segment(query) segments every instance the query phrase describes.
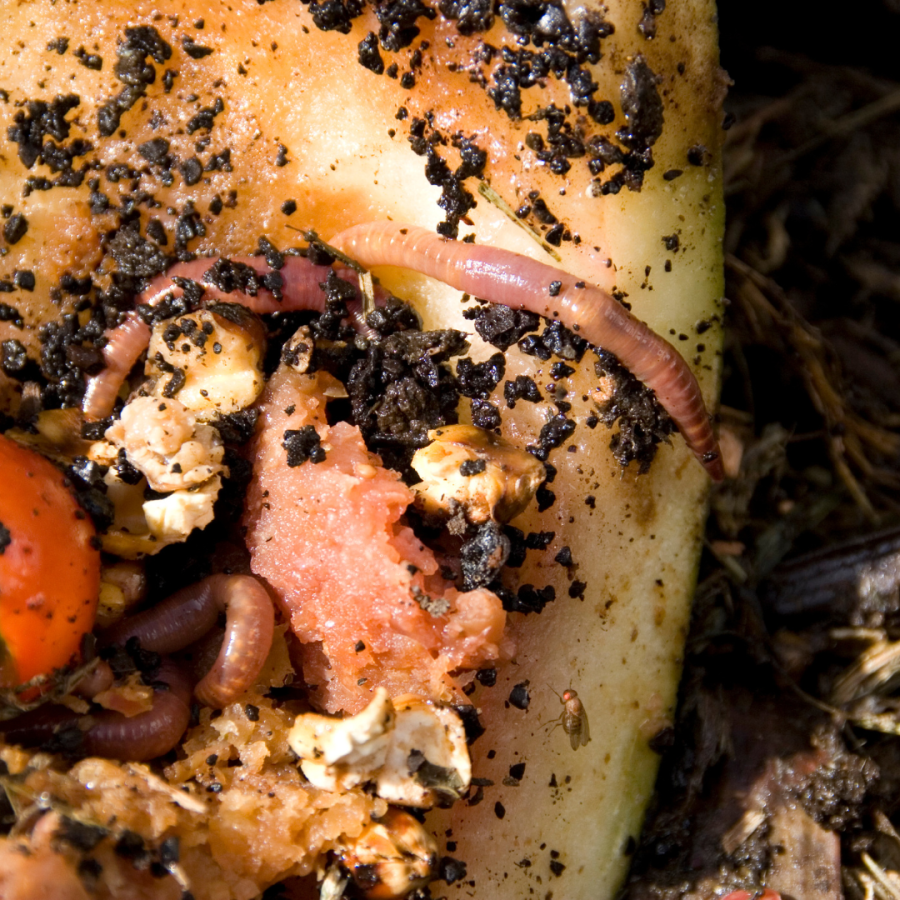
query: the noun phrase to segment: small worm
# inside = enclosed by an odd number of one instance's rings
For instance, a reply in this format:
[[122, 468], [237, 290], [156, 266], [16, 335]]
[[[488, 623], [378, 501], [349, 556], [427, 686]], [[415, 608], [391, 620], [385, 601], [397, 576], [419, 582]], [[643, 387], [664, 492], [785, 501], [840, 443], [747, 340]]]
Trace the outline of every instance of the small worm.
[[166, 654], [181, 650], [203, 637], [215, 624], [221, 611], [226, 613], [225, 636], [216, 661], [193, 691], [201, 702], [219, 708], [231, 702], [251, 687], [271, 648], [274, 630], [274, 607], [266, 590], [254, 576], [216, 574], [180, 590], [152, 608], [127, 618], [107, 631], [101, 639], [101, 646], [124, 645], [129, 638], [137, 637], [143, 650]]
[[[203, 281], [203, 277], [217, 262], [219, 258], [207, 258], [176, 264], [165, 273], [156, 277], [137, 299], [139, 305], [157, 306], [167, 295], [180, 296], [184, 291], [171, 280], [176, 277], [198, 281], [205, 289], [203, 301], [237, 303], [258, 314], [301, 311], [323, 312], [325, 307], [325, 295], [320, 285], [328, 276], [329, 267], [315, 265], [303, 257], [287, 256], [280, 272], [283, 280], [282, 299], [278, 300], [270, 290], [260, 287], [255, 296], [237, 291], [229, 293]], [[105, 368], [87, 381], [81, 409], [88, 420], [101, 419], [110, 414], [121, 386], [150, 341], [151, 329], [135, 311], [130, 311], [122, 324], [108, 331], [106, 344], [102, 352]], [[262, 257], [236, 257], [231, 261], [252, 267], [258, 274], [263, 275], [272, 271]], [[349, 268], [334, 268], [336, 275], [351, 284], [358, 286], [358, 274]], [[383, 299], [385, 293], [376, 289], [376, 300]], [[357, 326], [363, 328], [364, 322], [357, 321]]]
[[[166, 655], [186, 647], [203, 637], [216, 623], [220, 612], [226, 612], [226, 633], [216, 661], [194, 689], [195, 696], [205, 704], [219, 708], [234, 700], [251, 687], [271, 648], [274, 629], [274, 606], [265, 588], [254, 576], [216, 574], [181, 590], [154, 607], [123, 620], [103, 634], [100, 645], [123, 644], [131, 637], [139, 639], [142, 649]], [[120, 759], [149, 760], [172, 750], [186, 730], [190, 717], [191, 683], [175, 662], [164, 658], [154, 682], [168, 687], [155, 688], [152, 709], [131, 718], [108, 709], [85, 717], [59, 706], [43, 706], [0, 725], [0, 732], [11, 742], [31, 746], [43, 744], [62, 729], [77, 728], [83, 732], [79, 749], [87, 754]], [[100, 664], [98, 682], [85, 688], [89, 693], [107, 686], [108, 665]]]
[[[609, 350], [643, 383], [652, 389], [681, 432], [687, 444], [715, 482], [725, 478], [718, 447], [697, 381], [687, 364], [674, 347], [629, 312], [607, 292], [568, 273], [507, 250], [446, 239], [422, 228], [385, 221], [354, 226], [332, 238], [330, 243], [367, 268], [390, 266], [411, 269], [442, 281], [456, 289], [491, 302], [527, 310], [549, 319], [557, 319], [594, 345]], [[549, 295], [549, 285], [561, 281], [561, 288], [556, 296]]]
[[149, 326], [142, 321], [136, 312], [130, 310], [122, 324], [107, 333], [107, 342], [102, 351], [105, 368], [100, 373], [88, 378], [82, 404], [83, 412], [88, 419], [102, 419], [111, 412], [119, 389], [140, 355], [149, 343], [151, 334]]
[[91, 716], [95, 723], [84, 733], [83, 748], [88, 755], [125, 760], [143, 761], [157, 758], [172, 749], [182, 737], [190, 721], [191, 691], [190, 681], [178, 665], [171, 660], [164, 659], [154, 679], [155, 683], [166, 685], [168, 689], [154, 689], [153, 707], [148, 711], [129, 718], [119, 713], [107, 710]]
[[170, 751], [179, 741], [187, 728], [190, 718], [191, 685], [186, 676], [172, 660], [163, 660], [155, 677], [153, 704], [150, 710], [129, 718], [120, 713], [108, 710], [83, 716], [61, 706], [44, 705], [0, 725], [0, 731], [7, 742], [30, 746], [42, 746], [55, 735], [70, 729], [82, 731], [78, 750], [83, 754], [117, 759], [143, 761], [153, 759]]
[[90, 673], [80, 680], [74, 688], [73, 693], [88, 699], [92, 699], [98, 694], [110, 688], [114, 684], [115, 678], [113, 671], [107, 662], [98, 659], [95, 668]]

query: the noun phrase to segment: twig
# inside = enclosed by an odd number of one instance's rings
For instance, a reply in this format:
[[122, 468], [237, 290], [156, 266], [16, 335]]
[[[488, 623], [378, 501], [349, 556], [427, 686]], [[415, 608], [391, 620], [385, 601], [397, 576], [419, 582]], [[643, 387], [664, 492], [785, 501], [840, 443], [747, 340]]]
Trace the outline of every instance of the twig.
[[799, 159], [832, 140], [850, 133], [855, 130], [866, 126], [900, 109], [900, 87], [890, 93], [860, 108], [828, 122], [820, 133], [777, 159], [775, 165], [791, 165]]
[[888, 876], [888, 873], [875, 862], [868, 853], [864, 852], [861, 855], [862, 861], [874, 881], [875, 894], [884, 900], [900, 900], [900, 892], [895, 884], [893, 884]]
[[827, 448], [836, 473], [864, 514], [873, 522], [878, 519], [865, 490], [851, 469], [848, 458], [868, 480], [893, 486], [898, 481], [894, 473], [876, 469], [866, 454], [864, 446], [884, 456], [891, 457], [900, 452], [900, 436], [868, 422], [850, 409], [844, 397], [836, 364], [828, 359], [828, 345], [823, 336], [797, 313], [779, 285], [733, 254], [727, 254], [726, 259], [727, 266], [743, 279], [737, 295], [746, 301], [747, 311], [755, 332], [763, 343], [770, 340], [770, 326], [764, 319], [771, 320], [784, 335], [785, 339], [801, 360], [800, 368], [808, 393], [816, 408], [825, 419]]
[[555, 249], [528, 225], [519, 218], [509, 204], [501, 197], [499, 193], [486, 183], [481, 181], [478, 187], [479, 193], [506, 216], [510, 220], [521, 228], [534, 240], [556, 261], [561, 261], [561, 257]]
[[311, 229], [300, 229], [287, 225], [293, 230], [297, 231], [311, 244], [315, 243], [322, 248], [330, 255], [358, 273], [362, 274], [366, 272], [365, 268], [360, 264], [336, 248], [321, 239], [315, 230]]
[[367, 320], [368, 316], [375, 310], [374, 281], [370, 272], [364, 271], [359, 274], [359, 286], [362, 296], [362, 307], [363, 319]]

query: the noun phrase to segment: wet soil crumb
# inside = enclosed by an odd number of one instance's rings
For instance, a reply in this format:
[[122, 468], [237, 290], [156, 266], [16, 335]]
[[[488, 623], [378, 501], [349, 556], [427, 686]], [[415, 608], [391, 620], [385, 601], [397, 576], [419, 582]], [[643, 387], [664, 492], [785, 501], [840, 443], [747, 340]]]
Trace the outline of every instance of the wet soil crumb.
[[541, 318], [533, 313], [523, 310], [515, 310], [508, 307], [492, 305], [467, 309], [463, 314], [466, 319], [474, 321], [475, 328], [482, 340], [504, 351], [522, 339], [525, 334], [538, 330]]
[[365, 5], [359, 0], [349, 0], [345, 3], [340, 0], [325, 0], [321, 3], [316, 0], [307, 0], [307, 4], [316, 27], [323, 31], [337, 31], [343, 34], [349, 33], [354, 19], [361, 15]]
[[606, 180], [596, 179], [591, 186], [595, 195], [617, 194], [623, 186], [633, 191], [641, 190], [645, 173], [655, 165], [651, 149], [662, 133], [664, 121], [662, 100], [658, 88], [658, 79], [641, 54], [626, 65], [625, 76], [620, 89], [620, 102], [627, 124], [617, 131], [616, 135], [625, 148], [624, 152], [602, 137], [593, 143], [592, 172], [598, 174], [610, 165], [621, 165], [621, 169]]
[[409, 472], [409, 463], [415, 450], [428, 444], [428, 431], [443, 425], [456, 423], [460, 392], [455, 378], [448, 364], [451, 359], [464, 353], [469, 347], [463, 334], [452, 329], [432, 332], [398, 331], [388, 335], [383, 341], [369, 341], [362, 357], [353, 364], [346, 382], [354, 421], [360, 428], [368, 446], [383, 456], [386, 463], [403, 472]]
[[609, 428], [618, 422], [618, 430], [611, 436], [610, 449], [617, 460], [624, 468], [636, 461], [640, 473], [647, 473], [661, 443], [669, 441], [669, 436], [677, 430], [671, 419], [659, 403], [654, 393], [640, 382], [618, 362], [614, 356], [606, 351], [595, 350], [598, 360], [595, 364], [595, 371], [601, 381], [601, 391], [596, 395], [600, 421]]
[[644, 4], [642, 17], [638, 25], [638, 29], [643, 36], [648, 40], [655, 39], [657, 32], [657, 17], [664, 12], [666, 4], [665, 0], [650, 0], [649, 3]]
[[[410, 121], [408, 141], [414, 153], [426, 158], [425, 175], [430, 184], [441, 187], [438, 205], [445, 213], [445, 221], [437, 225], [438, 234], [454, 239], [458, 236], [460, 222], [465, 221], [467, 213], [478, 204], [473, 195], [465, 185], [467, 179], [482, 177], [487, 160], [487, 153], [478, 147], [474, 137], [466, 137], [462, 132], [458, 132], [448, 138], [433, 126], [433, 114], [429, 113], [423, 118], [413, 117]], [[451, 169], [447, 161], [450, 155], [446, 149], [451, 147], [458, 151], [459, 163], [455, 169]]]
[[148, 57], [159, 64], [165, 63], [172, 56], [172, 48], [152, 26], [140, 26], [125, 29], [125, 39], [117, 46], [117, 60], [114, 70], [115, 77], [124, 85], [123, 90], [98, 110], [98, 128], [101, 136], [111, 136], [119, 126], [122, 115], [133, 107], [146, 92], [146, 88], [156, 81], [156, 69], [146, 61]]

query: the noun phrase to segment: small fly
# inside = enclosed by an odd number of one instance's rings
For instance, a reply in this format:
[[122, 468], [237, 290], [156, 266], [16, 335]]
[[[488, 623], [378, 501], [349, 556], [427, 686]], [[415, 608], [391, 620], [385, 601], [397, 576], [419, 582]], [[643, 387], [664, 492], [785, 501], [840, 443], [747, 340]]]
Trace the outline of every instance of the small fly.
[[565, 708], [556, 724], [562, 724], [564, 731], [569, 737], [572, 749], [576, 750], [581, 746], [586, 746], [591, 740], [590, 735], [588, 717], [583, 704], [576, 691], [572, 689], [567, 689], [558, 697]]

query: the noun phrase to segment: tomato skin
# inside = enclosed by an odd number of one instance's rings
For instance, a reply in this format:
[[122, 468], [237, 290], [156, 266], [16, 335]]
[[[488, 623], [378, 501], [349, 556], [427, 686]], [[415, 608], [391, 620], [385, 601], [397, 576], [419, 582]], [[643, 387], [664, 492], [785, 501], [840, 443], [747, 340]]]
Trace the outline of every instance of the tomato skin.
[[93, 526], [66, 486], [63, 474], [46, 459], [0, 435], [0, 526], [0, 544], [5, 544], [0, 555], [0, 638], [5, 646], [0, 674], [0, 687], [12, 687], [66, 665], [77, 655], [82, 635], [93, 627], [100, 582], [100, 557]]

